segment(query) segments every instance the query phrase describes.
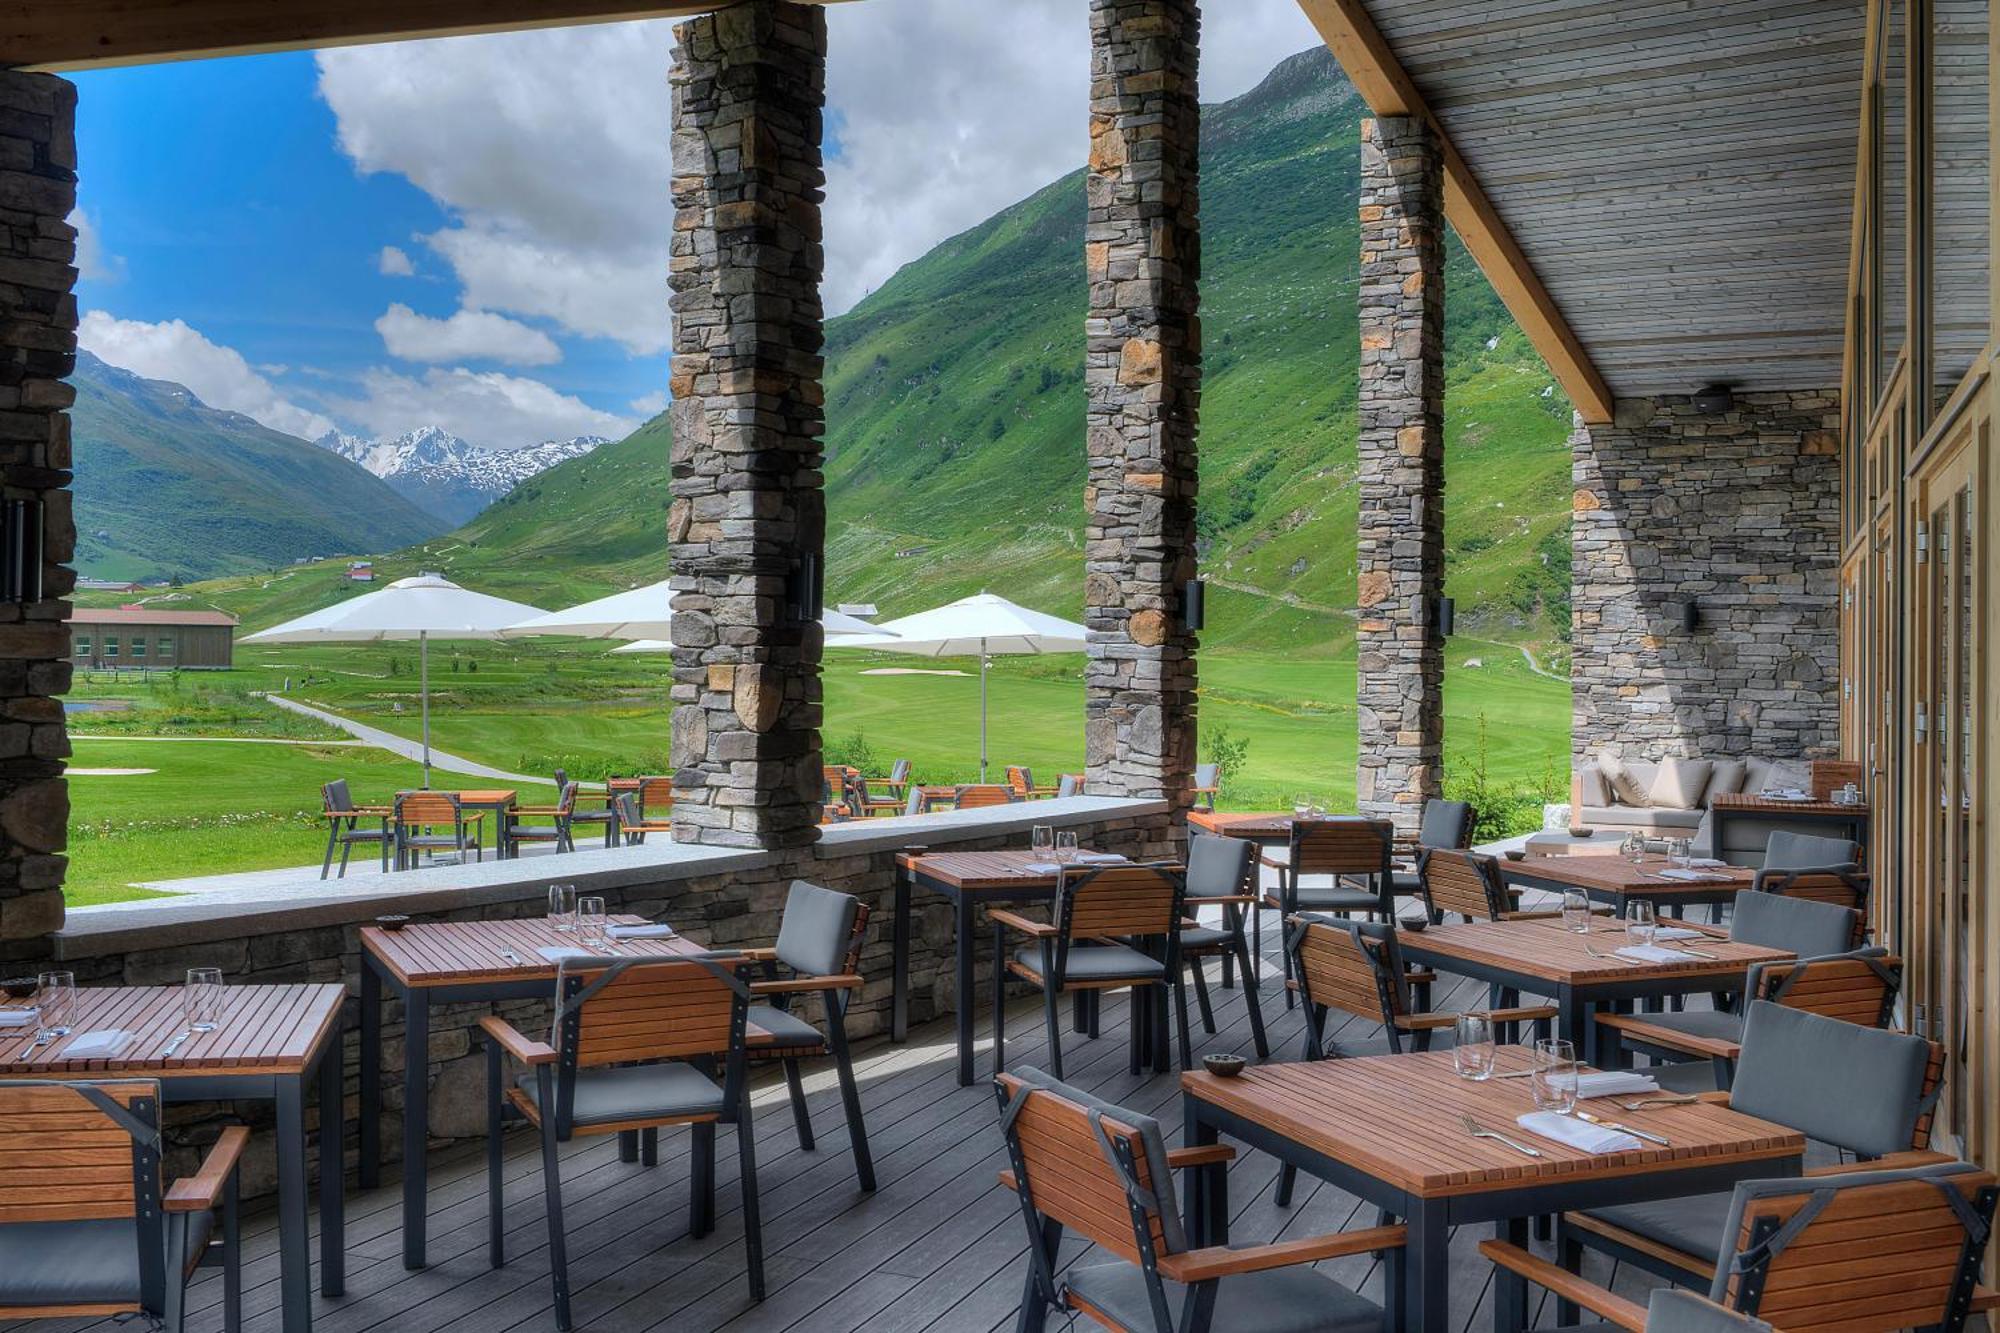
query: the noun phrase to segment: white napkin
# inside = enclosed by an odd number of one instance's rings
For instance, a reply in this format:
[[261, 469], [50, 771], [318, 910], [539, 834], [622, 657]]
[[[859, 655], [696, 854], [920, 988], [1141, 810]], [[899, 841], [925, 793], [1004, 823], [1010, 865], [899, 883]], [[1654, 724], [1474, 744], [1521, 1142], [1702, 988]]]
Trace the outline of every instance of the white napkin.
[[61, 1051], [62, 1058], [107, 1058], [117, 1055], [129, 1040], [131, 1035], [128, 1031], [113, 1028], [90, 1031], [74, 1036]]
[[614, 923], [607, 926], [607, 936], [614, 940], [641, 939], [670, 939], [675, 937], [676, 933], [673, 927], [664, 923], [635, 925]]
[[1079, 851], [1076, 855], [1076, 861], [1080, 864], [1105, 864], [1122, 862], [1127, 859], [1124, 855], [1115, 853], [1090, 851]]
[[1027, 871], [1035, 873], [1053, 873], [1058, 871], [1062, 868], [1060, 864], [1053, 862], [1036, 861], [1025, 863], [1024, 867]]
[[567, 959], [589, 957], [593, 956], [589, 950], [571, 947], [557, 946], [541, 946], [535, 951], [547, 961], [559, 964]]
[[1690, 956], [1679, 951], [1648, 945], [1627, 945], [1614, 950], [1617, 956], [1636, 961], [1662, 963], [1688, 961]]
[[1699, 868], [1723, 868], [1729, 864], [1725, 861], [1717, 858], [1703, 857], [1695, 857], [1690, 859], [1690, 865]]
[[1674, 867], [1661, 870], [1656, 872], [1660, 878], [1685, 882], [1705, 882], [1716, 881], [1722, 877], [1699, 870]]
[[1592, 1154], [1604, 1154], [1635, 1150], [1642, 1146], [1641, 1141], [1626, 1133], [1590, 1124], [1551, 1112], [1538, 1111], [1520, 1115], [1516, 1123], [1523, 1129]]
[[1654, 1077], [1635, 1071], [1603, 1071], [1581, 1074], [1576, 1078], [1577, 1096], [1581, 1099], [1618, 1095], [1656, 1093], [1660, 1089]]
[[1808, 793], [1796, 788], [1767, 790], [1760, 794], [1767, 799], [1786, 801], [1806, 801], [1811, 799]]
[[35, 1026], [39, 1019], [39, 1007], [0, 1009], [0, 1028], [26, 1028]]
[[1705, 932], [1689, 928], [1679, 927], [1657, 926], [1655, 930], [1655, 941], [1688, 940], [1706, 938]]

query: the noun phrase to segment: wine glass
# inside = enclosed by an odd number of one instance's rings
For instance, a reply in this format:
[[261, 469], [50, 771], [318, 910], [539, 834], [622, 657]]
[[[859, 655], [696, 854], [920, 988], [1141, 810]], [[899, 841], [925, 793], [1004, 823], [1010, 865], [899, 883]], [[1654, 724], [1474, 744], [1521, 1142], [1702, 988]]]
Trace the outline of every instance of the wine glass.
[[1303, 819], [1310, 816], [1312, 809], [1311, 798], [1303, 794], [1297, 794], [1292, 801], [1292, 810], [1295, 818]]
[[1621, 844], [1621, 854], [1630, 863], [1637, 866], [1645, 857], [1645, 840], [1639, 833], [1633, 832], [1628, 834]]
[[1692, 869], [1693, 853], [1692, 839], [1683, 837], [1672, 840], [1669, 848], [1674, 864], [1683, 869]]
[[1070, 830], [1064, 830], [1055, 833], [1055, 857], [1057, 862], [1065, 867], [1076, 861], [1078, 850], [1077, 832]]
[[572, 933], [575, 929], [578, 904], [575, 885], [566, 883], [553, 883], [548, 888], [548, 919], [558, 933]]
[[183, 998], [185, 1027], [192, 1032], [205, 1033], [213, 1031], [218, 1027], [222, 1008], [224, 980], [222, 969], [214, 967], [196, 967], [187, 970]]
[[1634, 946], [1645, 947], [1653, 944], [1656, 936], [1657, 922], [1655, 905], [1651, 900], [1637, 899], [1626, 904], [1625, 927], [1628, 942]]
[[1454, 1069], [1459, 1077], [1474, 1081], [1482, 1081], [1491, 1078], [1497, 1057], [1494, 1025], [1489, 1015], [1473, 1012], [1459, 1014], [1454, 1026], [1455, 1043], [1452, 1051]]
[[1036, 824], [1031, 827], [1031, 850], [1036, 861], [1046, 863], [1050, 861], [1054, 844], [1054, 828], [1047, 824]]
[[1585, 935], [1590, 931], [1591, 906], [1587, 893], [1579, 889], [1569, 889], [1564, 892], [1561, 907], [1561, 919], [1565, 930]]
[[576, 928], [583, 946], [592, 949], [602, 949], [607, 943], [607, 912], [605, 899], [598, 896], [587, 896], [577, 899], [576, 912]]
[[39, 1028], [37, 1036], [38, 1044], [43, 1044], [70, 1033], [75, 1022], [77, 1001], [75, 975], [70, 971], [48, 971], [38, 975]]
[[1568, 1116], [1575, 1110], [1578, 1087], [1578, 1068], [1573, 1046], [1567, 1039], [1537, 1040], [1533, 1047], [1534, 1063], [1530, 1080], [1532, 1097], [1537, 1110]]

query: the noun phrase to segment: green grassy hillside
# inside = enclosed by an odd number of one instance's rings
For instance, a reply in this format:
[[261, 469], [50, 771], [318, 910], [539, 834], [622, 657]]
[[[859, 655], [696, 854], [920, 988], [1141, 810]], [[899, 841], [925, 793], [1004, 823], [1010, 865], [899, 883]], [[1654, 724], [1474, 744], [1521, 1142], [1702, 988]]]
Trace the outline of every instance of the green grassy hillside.
[[244, 415], [208, 408], [180, 385], [142, 378], [81, 352], [72, 382], [78, 393], [72, 413], [77, 566], [82, 574], [119, 579], [196, 578], [266, 569], [298, 559], [397, 548], [435, 534], [442, 526], [361, 467], [307, 442], [269, 429]]

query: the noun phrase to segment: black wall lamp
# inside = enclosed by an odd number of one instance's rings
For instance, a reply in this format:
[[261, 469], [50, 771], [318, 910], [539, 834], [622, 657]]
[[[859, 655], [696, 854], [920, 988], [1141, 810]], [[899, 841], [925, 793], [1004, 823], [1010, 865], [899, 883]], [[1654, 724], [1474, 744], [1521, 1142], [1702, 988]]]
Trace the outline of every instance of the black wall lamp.
[[1182, 620], [1187, 629], [1193, 632], [1201, 631], [1205, 626], [1205, 581], [1198, 578], [1184, 582], [1182, 589]]
[[1448, 638], [1454, 634], [1455, 624], [1455, 603], [1453, 598], [1440, 596], [1435, 602], [1435, 623], [1439, 637]]
[[1697, 602], [1690, 600], [1668, 606], [1670, 613], [1678, 622], [1684, 632], [1693, 633], [1699, 628], [1701, 619], [1699, 606]]
[[1696, 410], [1706, 415], [1722, 415], [1734, 410], [1733, 391], [1729, 385], [1718, 383], [1706, 386], [1692, 395], [1691, 401]]
[[823, 599], [823, 577], [821, 561], [817, 553], [807, 552], [800, 555], [786, 582], [786, 608], [789, 618], [801, 621], [818, 620]]
[[25, 604], [43, 600], [43, 554], [44, 502], [39, 499], [14, 498], [0, 502], [0, 601]]

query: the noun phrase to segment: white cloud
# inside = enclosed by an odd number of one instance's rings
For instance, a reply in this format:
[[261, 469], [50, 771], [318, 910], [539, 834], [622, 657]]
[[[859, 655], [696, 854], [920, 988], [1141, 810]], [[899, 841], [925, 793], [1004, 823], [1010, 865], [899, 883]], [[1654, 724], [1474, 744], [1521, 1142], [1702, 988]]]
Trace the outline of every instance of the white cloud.
[[78, 328], [78, 344], [108, 362], [146, 377], [181, 383], [209, 406], [243, 413], [273, 429], [309, 439], [334, 428], [329, 418], [294, 404], [232, 348], [215, 344], [181, 320], [154, 323], [119, 319], [100, 309], [85, 312]]
[[[554, 321], [570, 332], [615, 339], [636, 355], [656, 354], [668, 346], [666, 247], [669, 228], [670, 24], [650, 22], [342, 48], [319, 53], [320, 90], [337, 118], [340, 143], [360, 171], [403, 174], [453, 213], [456, 221], [423, 239], [453, 267], [468, 306]], [[829, 103], [840, 145], [827, 170], [827, 308], [836, 314], [923, 251], [1080, 165], [1085, 157], [1089, 42], [1086, 9], [1078, 0], [1011, 0], [1003, 6], [952, 0], [872, 0], [830, 8]], [[1231, 0], [1210, 6], [1203, 32], [1204, 100], [1222, 100], [1248, 90], [1279, 60], [1318, 41], [1294, 0]]]
[[361, 396], [328, 404], [377, 436], [405, 433], [418, 423], [435, 424], [479, 447], [501, 449], [525, 447], [547, 440], [594, 434], [616, 439], [630, 433], [637, 422], [593, 407], [538, 380], [495, 372], [477, 372], [463, 367], [431, 368], [418, 377], [383, 368], [370, 369], [361, 376]]
[[517, 321], [482, 310], [461, 309], [444, 320], [425, 316], [400, 303], [391, 304], [374, 325], [390, 354], [401, 359], [433, 363], [472, 360], [490, 360], [512, 365], [546, 365], [561, 361], [563, 352], [548, 335]]
[[413, 264], [408, 254], [400, 248], [392, 245], [382, 247], [378, 256], [378, 271], [385, 276], [413, 276], [415, 272]]
[[667, 409], [671, 401], [669, 394], [664, 391], [656, 391], [630, 401], [629, 406], [632, 411], [648, 419], [656, 416]]
[[119, 281], [125, 276], [125, 264], [122, 257], [111, 255], [104, 250], [101, 237], [93, 221], [83, 209], [77, 207], [68, 217], [67, 222], [76, 229], [76, 265], [82, 278], [90, 280]]

